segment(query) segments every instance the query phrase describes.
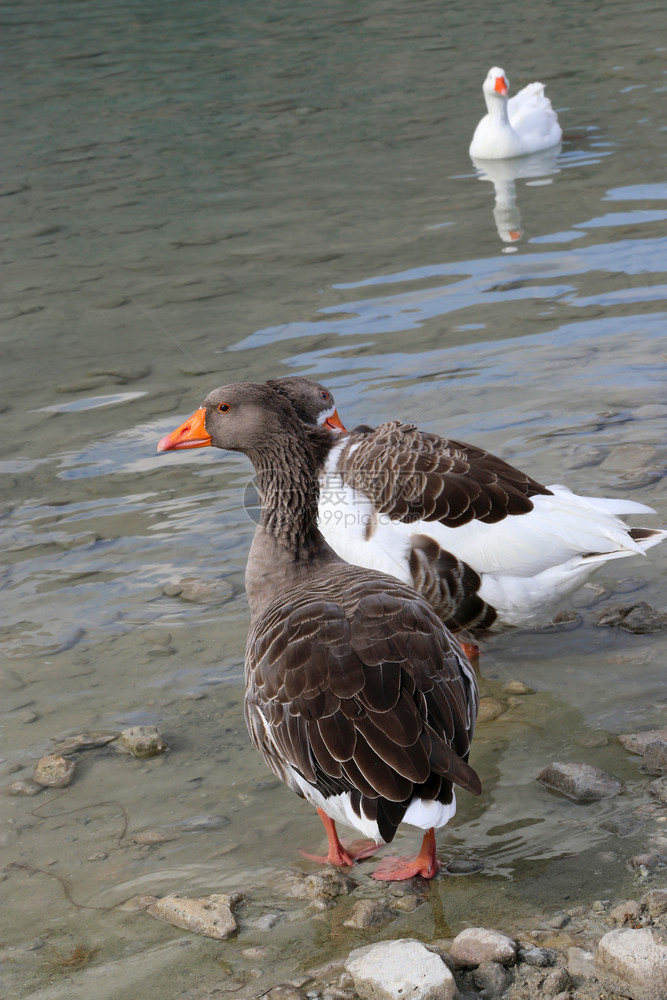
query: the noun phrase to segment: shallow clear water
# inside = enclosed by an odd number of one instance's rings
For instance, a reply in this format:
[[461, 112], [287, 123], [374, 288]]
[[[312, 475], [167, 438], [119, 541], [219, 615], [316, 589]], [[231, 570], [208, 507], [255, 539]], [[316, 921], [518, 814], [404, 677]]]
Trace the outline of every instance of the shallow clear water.
[[[202, 994], [225, 981], [251, 996], [294, 969], [345, 953], [360, 937], [342, 926], [340, 908], [313, 922], [284, 891], [286, 873], [310, 869], [294, 850], [322, 841], [315, 812], [271, 779], [247, 741], [242, 714], [242, 655], [248, 620], [242, 576], [253, 527], [242, 502], [251, 471], [243, 458], [204, 451], [157, 457], [154, 446], [219, 383], [303, 372], [331, 386], [346, 424], [398, 418], [490, 448], [544, 482], [563, 481], [580, 492], [642, 499], [666, 522], [665, 466], [667, 270], [664, 97], [667, 85], [662, 4], [610, 4], [533, 3], [515, 20], [511, 8], [462, 3], [203, 3], [53, 3], [6, 4], [1, 25], [8, 91], [0, 107], [3, 298], [0, 308], [2, 411], [2, 783], [31, 775], [35, 761], [66, 735], [157, 723], [172, 748], [163, 758], [140, 762], [107, 749], [82, 752], [75, 782], [66, 793], [2, 799], [0, 859], [5, 868], [0, 982], [10, 995], [52, 997]], [[501, 697], [506, 680], [522, 679], [536, 691], [478, 730], [472, 757], [486, 788], [480, 801], [460, 797], [459, 816], [439, 838], [441, 857], [477, 857], [486, 867], [476, 876], [437, 879], [423, 907], [394, 921], [384, 936], [445, 936], [469, 922], [522, 928], [567, 904], [637, 892], [624, 859], [654, 843], [661, 826], [648, 816], [639, 831], [621, 839], [607, 829], [641, 802], [638, 765], [613, 740], [618, 733], [665, 726], [665, 634], [635, 636], [595, 627], [586, 596], [578, 596], [579, 628], [502, 636], [488, 647], [482, 665], [482, 693]], [[514, 192], [477, 174], [466, 151], [482, 109], [481, 81], [493, 63], [504, 65], [515, 90], [536, 77], [545, 82], [566, 134], [556, 163], [514, 181]], [[136, 893], [206, 893], [246, 888], [240, 938], [220, 945], [175, 930], [118, 905]], [[535, 774], [552, 759], [587, 760], [628, 783], [620, 799], [581, 807], [553, 797], [534, 782]], [[654, 548], [647, 559], [613, 563], [596, 579], [608, 588], [599, 605], [637, 594], [657, 608], [667, 604], [663, 551]], [[163, 588], [191, 576], [210, 585], [220, 603], [167, 597]], [[97, 952], [83, 968], [56, 968], [78, 943]], [[268, 934], [252, 922], [277, 907], [286, 918]], [[148, 830], [173, 838], [151, 848], [132, 839]], [[364, 895], [386, 896], [360, 866]], [[523, 236], [508, 243], [499, 208]], [[216, 828], [189, 820], [224, 815]]]

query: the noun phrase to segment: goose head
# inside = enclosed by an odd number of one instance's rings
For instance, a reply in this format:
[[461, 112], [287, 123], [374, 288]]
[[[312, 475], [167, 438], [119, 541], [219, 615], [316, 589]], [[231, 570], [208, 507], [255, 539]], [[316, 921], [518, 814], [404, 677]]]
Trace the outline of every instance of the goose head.
[[309, 425], [322, 426], [335, 433], [347, 433], [339, 417], [333, 395], [320, 383], [302, 376], [287, 376], [282, 378], [269, 381], [267, 384], [278, 393], [288, 399], [294, 408], [300, 420]]
[[500, 67], [494, 66], [489, 71], [483, 85], [483, 92], [489, 112], [493, 106], [500, 102], [502, 103], [506, 102], [509, 91], [510, 84], [504, 70]]

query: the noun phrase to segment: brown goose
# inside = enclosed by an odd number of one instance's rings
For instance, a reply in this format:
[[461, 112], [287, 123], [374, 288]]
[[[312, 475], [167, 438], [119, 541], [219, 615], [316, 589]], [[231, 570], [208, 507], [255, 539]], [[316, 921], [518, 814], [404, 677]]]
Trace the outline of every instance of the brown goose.
[[[449, 605], [440, 606], [439, 564], [447, 565], [446, 554], [465, 563], [478, 577], [477, 593], [485, 610], [478, 620], [459, 623], [470, 628], [528, 627], [544, 623], [558, 600], [581, 585], [593, 571], [608, 560], [640, 554], [667, 536], [664, 529], [628, 528], [617, 515], [655, 512], [648, 506], [632, 501], [578, 496], [561, 485], [544, 486], [487, 451], [393, 421], [373, 429], [363, 426], [345, 434], [331, 394], [322, 385], [302, 377], [287, 377], [267, 383], [290, 400], [304, 423], [327, 426], [332, 433], [322, 475], [319, 524], [328, 542], [344, 559], [392, 574], [416, 587], [443, 617]], [[459, 626], [449, 610], [449, 627]]]
[[[395, 578], [345, 563], [327, 544], [317, 527], [318, 469], [329, 445], [329, 431], [304, 426], [287, 400], [267, 386], [241, 383], [214, 389], [191, 418], [159, 442], [158, 451], [213, 446], [246, 453], [255, 466], [262, 510], [247, 563], [246, 586], [252, 616], [246, 651], [245, 716], [250, 738], [271, 770], [293, 790], [317, 807], [328, 835], [328, 863], [347, 865], [391, 841], [402, 821], [425, 831], [417, 859], [386, 859], [373, 877], [390, 880], [436, 875], [435, 832], [455, 814], [454, 784], [480, 794], [480, 779], [467, 762], [478, 706], [476, 677], [459, 646], [422, 596]], [[373, 845], [344, 849], [338, 838], [334, 822], [343, 821], [374, 841]]]

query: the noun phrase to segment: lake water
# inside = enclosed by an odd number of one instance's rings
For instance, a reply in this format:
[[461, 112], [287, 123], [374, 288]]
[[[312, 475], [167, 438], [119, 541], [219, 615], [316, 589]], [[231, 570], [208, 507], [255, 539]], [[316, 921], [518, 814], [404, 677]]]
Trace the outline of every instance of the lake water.
[[[3, 6], [1, 43], [5, 62], [0, 187], [3, 293], [0, 308], [3, 517], [0, 774], [3, 785], [32, 775], [35, 762], [67, 736], [153, 723], [171, 745], [166, 755], [142, 762], [108, 748], [82, 752], [70, 790], [1, 799], [1, 990], [18, 998], [206, 996], [213, 988], [251, 997], [283, 978], [374, 938], [341, 927], [340, 907], [315, 919], [284, 891], [287, 874], [313, 869], [295, 848], [317, 849], [323, 838], [315, 812], [273, 780], [248, 742], [242, 715], [243, 649], [249, 619], [242, 577], [254, 524], [242, 504], [251, 469], [243, 457], [207, 451], [157, 456], [155, 444], [220, 383], [303, 372], [330, 386], [347, 425], [397, 418], [492, 449], [542, 482], [563, 482], [579, 492], [644, 500], [659, 512], [634, 523], [665, 524], [667, 239], [664, 6], [658, 3], [536, 2], [521, 8], [458, 2], [207, 3], [27, 1]], [[526, 929], [560, 909], [597, 898], [626, 898], [642, 890], [625, 861], [636, 852], [666, 849], [661, 817], [636, 815], [646, 778], [614, 738], [620, 733], [666, 726], [665, 632], [641, 636], [594, 626], [594, 614], [606, 604], [639, 597], [658, 609], [667, 605], [663, 545], [646, 558], [611, 563], [570, 605], [581, 613], [577, 627], [504, 635], [487, 646], [482, 662], [482, 693], [503, 699], [508, 711], [478, 729], [471, 758], [485, 785], [481, 799], [459, 796], [459, 816], [438, 838], [441, 857], [480, 860], [481, 873], [432, 882], [425, 905], [399, 918], [378, 936], [444, 937], [470, 924]], [[481, 83], [492, 64], [504, 65], [514, 89], [541, 78], [561, 119], [565, 137], [557, 160], [519, 178], [478, 176], [466, 151], [483, 106]], [[246, 890], [239, 938], [223, 944], [195, 937], [121, 906], [135, 894], [204, 894]], [[581, 807], [553, 796], [534, 781], [543, 765], [564, 758], [597, 764], [627, 783], [620, 798]], [[363, 895], [384, 900], [393, 891], [369, 880], [367, 865], [357, 867]], [[188, 601], [172, 594], [188, 578], [205, 588], [204, 600]], [[501, 690], [509, 679], [525, 681], [536, 693], [510, 701]], [[77, 946], [95, 953], [81, 968], [61, 965]], [[420, 838], [408, 830], [396, 840], [407, 852]], [[274, 912], [284, 918], [268, 933], [261, 920]], [[140, 835], [157, 832], [162, 839], [151, 847]]]

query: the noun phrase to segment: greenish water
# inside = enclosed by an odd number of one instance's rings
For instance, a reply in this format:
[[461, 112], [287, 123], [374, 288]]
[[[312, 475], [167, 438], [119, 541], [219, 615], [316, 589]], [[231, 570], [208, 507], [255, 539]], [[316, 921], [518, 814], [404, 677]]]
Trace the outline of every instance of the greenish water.
[[[157, 456], [154, 447], [218, 383], [300, 372], [331, 386], [346, 424], [398, 418], [491, 448], [537, 478], [593, 495], [626, 495], [653, 505], [665, 523], [666, 241], [664, 13], [660, 4], [611, 4], [536, 3], [517, 11], [480, 3], [328, 3], [81, 3], [53, 1], [4, 5], [1, 34], [7, 91], [0, 110], [3, 297], [0, 306], [2, 445], [1, 783], [31, 775], [35, 761], [65, 735], [158, 724], [171, 750], [156, 760], [135, 761], [108, 748], [83, 752], [70, 790], [1, 800], [0, 864], [4, 867], [0, 991], [19, 997], [203, 996], [218, 986], [254, 996], [298, 967], [314, 965], [369, 938], [341, 926], [349, 901], [316, 919], [284, 890], [289, 874], [310, 869], [295, 847], [315, 848], [322, 838], [315, 812], [271, 779], [247, 741], [242, 714], [242, 657], [248, 618], [242, 577], [253, 526], [242, 505], [250, 468], [241, 457], [202, 452]], [[636, 762], [614, 740], [618, 733], [665, 726], [665, 634], [638, 636], [595, 627], [586, 597], [577, 597], [578, 628], [502, 636], [487, 648], [482, 664], [482, 693], [503, 699], [506, 681], [520, 679], [536, 691], [478, 730], [472, 756], [486, 789], [478, 801], [461, 797], [457, 821], [439, 835], [441, 857], [475, 857], [485, 864], [480, 874], [434, 881], [423, 906], [398, 918], [382, 936], [443, 937], [469, 923], [522, 929], [565, 906], [637, 892], [626, 858], [664, 843], [654, 817], [625, 838], [608, 831], [645, 801]], [[480, 85], [492, 63], [505, 66], [514, 89], [541, 78], [564, 126], [564, 146], [551, 172], [514, 181], [523, 238], [509, 245], [497, 231], [493, 185], [476, 174], [466, 149], [484, 108]], [[121, 907], [133, 894], [204, 893], [246, 889], [239, 938], [220, 946]], [[586, 760], [627, 782], [622, 797], [580, 808], [537, 786], [534, 775], [553, 759]], [[667, 604], [661, 548], [647, 558], [614, 563], [595, 579], [606, 587], [598, 605], [637, 596], [660, 608]], [[166, 597], [164, 587], [192, 576], [220, 593], [220, 603]], [[97, 953], [79, 969], [57, 966], [78, 944]], [[363, 865], [357, 872], [363, 895], [386, 898]], [[285, 918], [267, 933], [256, 922], [276, 908]], [[155, 830], [166, 838], [155, 847], [135, 842], [134, 836]], [[210, 814], [227, 820], [195, 830], [187, 821]]]

